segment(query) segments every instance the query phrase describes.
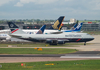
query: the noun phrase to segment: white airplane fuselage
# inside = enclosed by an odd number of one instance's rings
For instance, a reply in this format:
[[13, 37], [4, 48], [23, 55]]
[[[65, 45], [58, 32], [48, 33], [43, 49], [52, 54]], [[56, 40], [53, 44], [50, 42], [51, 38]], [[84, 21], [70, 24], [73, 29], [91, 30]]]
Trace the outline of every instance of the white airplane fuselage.
[[51, 40], [52, 41], [56, 40], [58, 43], [58, 41], [71, 42], [85, 42], [93, 40], [94, 38], [90, 35], [86, 33], [74, 33], [70, 32], [68, 33], [64, 32], [60, 34], [32, 34], [34, 35], [30, 34], [32, 35], [26, 34], [11, 34], [11, 36], [13, 36], [17, 38], [28, 40], [33, 41], [37, 41], [35, 40], [40, 41], [46, 41]]

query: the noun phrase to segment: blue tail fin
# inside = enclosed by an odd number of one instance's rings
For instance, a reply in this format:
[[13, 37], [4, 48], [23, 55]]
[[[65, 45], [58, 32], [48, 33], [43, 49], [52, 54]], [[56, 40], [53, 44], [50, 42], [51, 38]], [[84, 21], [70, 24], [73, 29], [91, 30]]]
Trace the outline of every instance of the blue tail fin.
[[72, 30], [74, 30], [77, 26], [79, 24], [75, 24], [71, 29]]
[[44, 32], [45, 27], [46, 29], [46, 25], [43, 25], [36, 34], [43, 34]]
[[71, 28], [71, 30], [75, 30], [75, 29], [77, 26], [79, 21], [77, 20], [76, 24]]
[[84, 23], [80, 23], [75, 29], [74, 31], [80, 31], [83, 24]]
[[62, 21], [63, 23], [63, 21], [65, 17], [66, 16], [60, 16], [56, 21], [54, 24], [55, 25], [53, 25], [48, 29], [61, 29], [61, 26], [60, 28]]

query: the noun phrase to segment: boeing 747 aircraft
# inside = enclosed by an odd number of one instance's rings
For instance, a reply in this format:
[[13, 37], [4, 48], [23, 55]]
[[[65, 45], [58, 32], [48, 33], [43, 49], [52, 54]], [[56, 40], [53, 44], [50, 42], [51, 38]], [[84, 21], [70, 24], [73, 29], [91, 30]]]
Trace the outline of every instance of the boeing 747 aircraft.
[[84, 42], [84, 46], [86, 43], [87, 42], [93, 40], [94, 38], [90, 35], [86, 33], [79, 33], [65, 32], [58, 34], [27, 34], [24, 32], [19, 28], [18, 29], [18, 25], [17, 27], [13, 22], [8, 22], [8, 25], [10, 29], [12, 34], [11, 35], [11, 36], [21, 39], [32, 41], [37, 42], [35, 41], [42, 42], [40, 41], [45, 42], [51, 45], [56, 44], [63, 44], [67, 42]]

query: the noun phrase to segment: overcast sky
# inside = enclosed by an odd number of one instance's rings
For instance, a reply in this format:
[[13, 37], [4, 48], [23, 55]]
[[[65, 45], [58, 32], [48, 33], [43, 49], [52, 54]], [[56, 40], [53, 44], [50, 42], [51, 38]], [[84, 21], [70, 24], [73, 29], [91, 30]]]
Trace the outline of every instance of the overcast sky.
[[60, 16], [65, 16], [65, 20], [69, 20], [70, 18], [74, 18], [78, 20], [82, 20], [86, 19], [91, 20], [100, 20], [100, 0], [0, 0], [0, 19], [56, 19]]

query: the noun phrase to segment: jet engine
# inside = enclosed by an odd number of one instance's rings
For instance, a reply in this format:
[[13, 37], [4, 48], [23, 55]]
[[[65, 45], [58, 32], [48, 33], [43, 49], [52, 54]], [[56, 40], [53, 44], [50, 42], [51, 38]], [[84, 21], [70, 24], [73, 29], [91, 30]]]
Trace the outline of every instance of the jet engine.
[[48, 40], [47, 39], [46, 43], [50, 44], [54, 42], [52, 40]]
[[11, 37], [7, 37], [6, 40], [7, 41], [11, 41]]
[[57, 45], [57, 40], [48, 40], [45, 42], [51, 45]]
[[65, 44], [65, 42], [61, 40], [57, 42], [59, 43], [57, 44]]

